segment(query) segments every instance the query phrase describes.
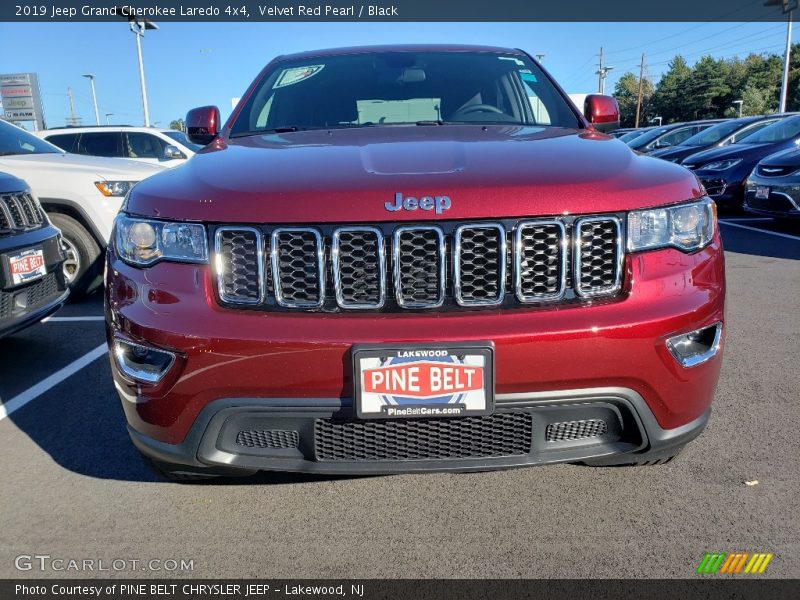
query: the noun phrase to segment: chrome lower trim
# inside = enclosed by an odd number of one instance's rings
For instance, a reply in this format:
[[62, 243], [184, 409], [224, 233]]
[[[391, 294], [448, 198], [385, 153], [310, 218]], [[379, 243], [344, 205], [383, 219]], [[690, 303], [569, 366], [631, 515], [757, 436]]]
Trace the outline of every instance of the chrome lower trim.
[[712, 344], [706, 352], [689, 357], [682, 357], [671, 341], [676, 337], [680, 337], [693, 332], [688, 332], [672, 336], [666, 341], [666, 345], [670, 353], [677, 362], [684, 368], [691, 368], [702, 364], [708, 361], [718, 354], [721, 347], [723, 326], [721, 321], [701, 328], [696, 331], [707, 329], [712, 326], [716, 328], [715, 335]]

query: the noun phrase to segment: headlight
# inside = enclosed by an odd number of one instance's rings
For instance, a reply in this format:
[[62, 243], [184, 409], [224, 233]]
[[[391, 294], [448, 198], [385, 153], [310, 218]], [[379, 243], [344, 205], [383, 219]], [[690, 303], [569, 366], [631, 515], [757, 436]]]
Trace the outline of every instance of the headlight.
[[712, 239], [716, 225], [716, 203], [707, 198], [695, 202], [662, 208], [630, 212], [628, 218], [628, 250], [633, 251], [651, 249], [671, 246], [686, 251], [698, 250], [708, 244]]
[[208, 259], [207, 241], [205, 227], [200, 224], [158, 221], [119, 215], [115, 222], [115, 241], [116, 251], [123, 260], [137, 266], [146, 266], [162, 260], [181, 262], [206, 263]]
[[135, 181], [100, 181], [95, 183], [95, 185], [102, 194], [107, 197], [124, 197], [137, 182]]
[[742, 159], [729, 159], [725, 160], [717, 161], [701, 165], [699, 169], [705, 170], [716, 171], [721, 171], [726, 170], [742, 162]]

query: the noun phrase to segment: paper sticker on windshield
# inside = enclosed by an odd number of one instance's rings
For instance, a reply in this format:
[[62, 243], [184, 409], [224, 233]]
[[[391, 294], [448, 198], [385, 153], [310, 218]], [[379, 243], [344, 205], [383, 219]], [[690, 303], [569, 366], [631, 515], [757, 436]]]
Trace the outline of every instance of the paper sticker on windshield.
[[528, 69], [524, 69], [519, 71], [521, 77], [523, 81], [530, 83], [537, 83], [537, 79], [535, 75]]
[[324, 65], [313, 65], [309, 66], [299, 67], [285, 69], [281, 72], [273, 89], [284, 87], [295, 84], [299, 82], [307, 79], [319, 73], [324, 67]]

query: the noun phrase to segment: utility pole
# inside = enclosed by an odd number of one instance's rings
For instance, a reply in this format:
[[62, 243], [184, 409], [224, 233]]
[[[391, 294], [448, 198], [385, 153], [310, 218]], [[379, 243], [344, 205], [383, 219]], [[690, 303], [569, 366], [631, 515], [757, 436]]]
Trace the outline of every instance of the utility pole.
[[136, 45], [143, 112], [144, 122], [145, 127], [150, 127], [150, 117], [146, 86], [141, 44], [141, 39], [144, 35], [146, 30], [157, 30], [158, 26], [153, 22], [147, 19], [136, 16], [128, 6], [118, 7], [118, 15], [127, 20], [128, 19], [130, 31], [136, 36]]
[[81, 124], [80, 121], [82, 120], [76, 116], [74, 104], [74, 100], [72, 92], [71, 87], [68, 86], [67, 93], [69, 99], [70, 111], [70, 116], [67, 120], [67, 124], [70, 126], [77, 126]]
[[640, 116], [641, 109], [643, 98], [643, 89], [645, 57], [645, 53], [642, 53], [640, 68], [640, 73], [638, 95], [636, 113], [635, 123], [635, 127], [639, 128]]
[[597, 72], [598, 76], [598, 93], [604, 94], [605, 84], [605, 80], [607, 75], [610, 70], [614, 69], [614, 67], [608, 67], [603, 65], [604, 59], [604, 51], [603, 47], [600, 48], [599, 63], [599, 67]]

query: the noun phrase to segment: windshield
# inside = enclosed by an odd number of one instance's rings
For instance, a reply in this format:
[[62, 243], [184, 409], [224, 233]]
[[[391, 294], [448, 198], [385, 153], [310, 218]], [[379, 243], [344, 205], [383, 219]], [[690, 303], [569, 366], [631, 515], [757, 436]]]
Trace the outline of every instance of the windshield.
[[628, 145], [635, 148], [643, 147], [662, 135], [670, 131], [671, 127], [660, 127], [648, 131], [628, 142]]
[[739, 129], [746, 127], [749, 123], [745, 124], [737, 121], [730, 121], [711, 126], [688, 138], [679, 145], [686, 146], [702, 146], [714, 144], [718, 142]]
[[285, 131], [407, 124], [431, 125], [453, 123], [544, 125], [571, 128], [581, 128], [581, 123], [566, 101], [534, 63], [524, 56], [489, 52], [422, 52], [400, 51], [314, 57], [277, 63], [264, 77], [246, 103], [232, 127], [231, 137], [269, 131]]
[[54, 153], [63, 153], [63, 151], [55, 146], [39, 138], [16, 126], [4, 121], [0, 121], [0, 156]]
[[800, 116], [796, 117], [783, 119], [737, 142], [743, 144], [772, 143], [786, 141], [798, 136], [800, 136]]
[[619, 137], [619, 139], [627, 143], [628, 142], [639, 137], [644, 134], [648, 130], [637, 130], [635, 131], [629, 132]]
[[182, 145], [191, 150], [195, 152], [199, 151], [203, 146], [190, 142], [184, 132], [175, 130], [171, 130], [162, 132], [167, 136], [173, 139], [178, 142]]

